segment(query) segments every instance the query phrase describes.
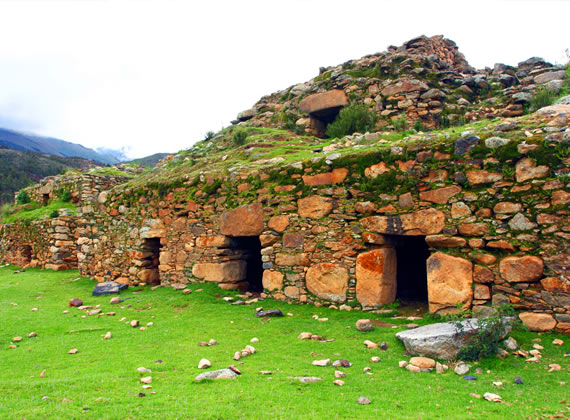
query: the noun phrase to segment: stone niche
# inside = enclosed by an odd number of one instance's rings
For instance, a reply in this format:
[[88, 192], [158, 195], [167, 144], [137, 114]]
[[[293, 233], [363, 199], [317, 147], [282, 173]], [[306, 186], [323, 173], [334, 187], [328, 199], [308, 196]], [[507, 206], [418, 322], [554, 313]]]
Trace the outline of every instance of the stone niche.
[[308, 113], [310, 118], [310, 124], [309, 131], [314, 135], [320, 137], [325, 137], [327, 125], [334, 121], [342, 108], [348, 104], [348, 100], [343, 90], [336, 89], [326, 92], [313, 94], [308, 96], [302, 100], [299, 104], [300, 109], [304, 112]]

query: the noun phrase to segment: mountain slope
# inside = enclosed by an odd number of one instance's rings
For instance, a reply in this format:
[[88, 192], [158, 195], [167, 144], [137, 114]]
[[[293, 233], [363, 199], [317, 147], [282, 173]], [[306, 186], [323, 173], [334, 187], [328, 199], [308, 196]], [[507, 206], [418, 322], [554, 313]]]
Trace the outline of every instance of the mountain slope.
[[32, 134], [28, 134], [6, 129], [0, 128], [0, 145], [14, 150], [35, 152], [64, 157], [78, 157], [108, 164], [118, 163], [119, 161], [111, 155], [103, 155], [81, 145], [54, 138], [38, 136]]
[[0, 204], [9, 203], [13, 201], [14, 193], [32, 183], [37, 182], [44, 177], [58, 174], [63, 170], [71, 168], [86, 169], [91, 166], [97, 165], [98, 163], [81, 158], [68, 158], [43, 154], [33, 152], [14, 150], [0, 147]]

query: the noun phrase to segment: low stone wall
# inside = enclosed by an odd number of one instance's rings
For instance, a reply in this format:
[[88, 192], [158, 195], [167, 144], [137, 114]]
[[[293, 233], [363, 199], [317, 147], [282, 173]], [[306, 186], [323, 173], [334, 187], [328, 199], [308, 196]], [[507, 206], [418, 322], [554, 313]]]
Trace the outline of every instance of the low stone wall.
[[77, 261], [75, 239], [76, 221], [74, 216], [61, 216], [56, 218], [39, 220], [27, 223], [22, 222], [0, 226], [0, 261], [18, 266], [29, 267], [39, 267], [56, 270], [61, 270], [77, 268]]

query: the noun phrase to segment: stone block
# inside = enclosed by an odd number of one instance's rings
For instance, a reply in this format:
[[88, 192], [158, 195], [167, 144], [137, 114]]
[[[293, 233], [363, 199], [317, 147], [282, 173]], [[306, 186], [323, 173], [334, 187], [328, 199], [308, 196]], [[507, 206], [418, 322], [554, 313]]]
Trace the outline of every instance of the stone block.
[[307, 271], [306, 276], [306, 285], [308, 290], [316, 296], [322, 299], [338, 303], [342, 303], [346, 301], [346, 294], [348, 287], [348, 282], [349, 278], [348, 271], [344, 268], [337, 264], [331, 263], [321, 263], [310, 267]]
[[462, 309], [469, 309], [473, 299], [473, 291], [472, 286], [473, 282], [472, 263], [464, 259], [437, 252], [430, 256], [427, 261], [428, 297], [429, 307], [430, 313], [452, 313], [457, 312], [457, 304], [460, 304]]
[[396, 277], [397, 262], [395, 249], [391, 248], [384, 248], [359, 254], [356, 261], [356, 296], [358, 301], [365, 307], [371, 307], [385, 305], [394, 302], [397, 288]]
[[257, 236], [261, 235], [264, 229], [262, 208], [261, 203], [255, 203], [242, 206], [227, 212], [223, 213], [220, 219], [220, 231], [223, 235], [236, 237], [243, 236]]

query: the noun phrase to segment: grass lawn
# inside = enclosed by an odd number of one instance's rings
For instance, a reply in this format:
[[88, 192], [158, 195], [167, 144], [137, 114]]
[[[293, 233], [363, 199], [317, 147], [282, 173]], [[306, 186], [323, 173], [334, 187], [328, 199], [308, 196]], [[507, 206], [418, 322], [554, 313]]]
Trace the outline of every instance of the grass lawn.
[[[79, 277], [77, 271], [56, 272], [33, 270], [15, 274], [13, 267], [0, 268], [0, 419], [71, 418], [119, 419], [128, 418], [195, 418], [206, 419], [239, 418], [269, 419], [280, 418], [447, 418], [534, 418], [570, 415], [570, 388], [560, 382], [570, 382], [568, 360], [562, 354], [570, 349], [570, 337], [517, 331], [512, 334], [525, 349], [530, 350], [535, 339], [540, 337], [544, 358], [537, 364], [510, 356], [504, 360], [490, 358], [472, 366], [476, 381], [467, 381], [450, 370], [446, 374], [414, 373], [398, 367], [398, 360], [409, 360], [394, 334], [410, 322], [405, 319], [377, 318], [399, 326], [379, 328], [365, 334], [354, 329], [356, 319], [378, 315], [338, 311], [306, 305], [290, 305], [269, 299], [249, 306], [232, 306], [219, 297], [234, 295], [211, 284], [189, 286], [194, 292], [188, 296], [169, 288], [130, 288], [119, 296], [126, 300], [118, 305], [109, 305], [110, 296], [91, 297], [94, 281]], [[193, 378], [204, 371], [196, 368], [201, 357], [210, 360], [215, 370], [235, 363], [242, 373], [237, 379], [197, 382]], [[333, 384], [335, 367], [313, 367], [311, 361], [325, 358], [350, 360], [354, 366], [340, 369], [347, 374], [342, 388]], [[66, 305], [74, 297], [82, 299], [85, 305], [100, 306], [103, 312], [116, 312], [115, 316], [84, 316], [84, 312]], [[282, 318], [259, 319], [254, 317], [256, 305], [293, 314]], [[232, 360], [233, 353], [247, 346], [257, 336], [256, 353], [236, 362]], [[362, 343], [365, 339], [388, 342], [388, 351], [368, 350]], [[499, 394], [505, 403], [496, 403], [471, 397], [470, 392], [482, 395], [487, 391]], [[298, 334], [306, 331], [336, 340], [332, 342], [298, 340]], [[291, 376], [320, 376], [323, 382], [303, 384], [293, 380]], [[142, 389], [140, 377], [152, 375], [152, 389]], [[125, 324], [136, 318], [143, 327], [152, 322], [144, 331]], [[220, 344], [201, 348], [197, 342], [213, 339]], [[548, 373], [549, 363], [560, 363], [562, 371]], [[371, 404], [362, 406], [356, 402], [361, 395], [370, 398]], [[9, 347], [15, 336], [23, 337], [15, 349]], [[152, 369], [151, 375], [137, 372], [138, 366]], [[552, 346], [553, 338], [566, 340], [563, 346]], [[524, 385], [513, 384], [515, 376], [523, 377]], [[369, 363], [371, 356], [380, 356], [380, 363]], [[316, 321], [312, 315], [329, 318], [326, 322]], [[372, 367], [371, 375], [362, 373], [366, 366]], [[104, 340], [103, 334], [112, 332], [112, 339]], [[484, 373], [475, 375], [474, 368], [481, 367]], [[504, 382], [502, 387], [493, 386], [492, 381]], [[271, 375], [260, 375], [261, 370], [273, 371]], [[29, 332], [36, 332], [38, 337], [28, 338]], [[79, 349], [77, 354], [67, 354], [73, 348]]]

